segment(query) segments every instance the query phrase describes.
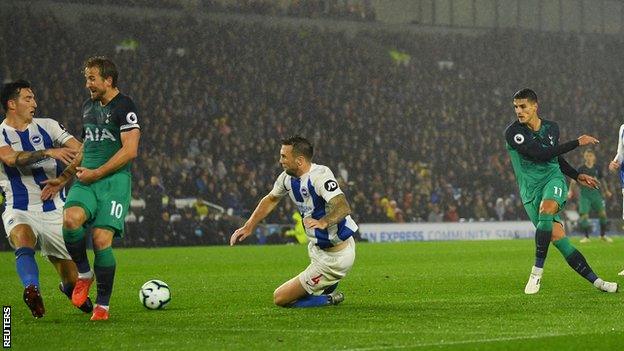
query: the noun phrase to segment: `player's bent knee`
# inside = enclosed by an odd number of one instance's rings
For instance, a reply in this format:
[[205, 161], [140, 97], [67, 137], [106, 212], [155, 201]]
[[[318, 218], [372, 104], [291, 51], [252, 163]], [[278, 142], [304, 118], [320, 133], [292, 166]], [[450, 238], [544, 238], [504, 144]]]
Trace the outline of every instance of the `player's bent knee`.
[[84, 210], [80, 208], [72, 207], [73, 208], [66, 209], [63, 214], [63, 227], [72, 230], [78, 229], [83, 225], [86, 220], [86, 215], [84, 214]]
[[96, 250], [102, 250], [107, 248], [111, 246], [113, 241], [109, 238], [103, 237], [94, 237], [93, 240], [93, 245]]
[[273, 300], [274, 304], [280, 307], [286, 307], [296, 300], [290, 296], [289, 295], [286, 289], [281, 288], [283, 287], [278, 287], [274, 292], [273, 296]]
[[105, 249], [111, 246], [114, 234], [114, 233], [109, 230], [101, 228], [94, 228], [93, 233], [93, 243], [94, 249], [99, 250]]
[[276, 289], [275, 293], [274, 291], [273, 300], [274, 304], [278, 306], [283, 307], [287, 306], [288, 302], [284, 297], [283, 294], [280, 294], [279, 289]]
[[286, 307], [287, 305], [287, 304], [284, 299], [282, 299], [276, 296], [274, 296], [274, 304], [277, 306], [282, 307]]
[[559, 210], [559, 206], [557, 202], [553, 200], [545, 200], [541, 202], [539, 210], [539, 213], [555, 215], [558, 211]]
[[15, 227], [9, 234], [9, 239], [15, 248], [23, 247], [27, 247], [34, 248], [36, 244], [37, 240], [32, 230], [29, 226], [24, 224], [20, 224]]

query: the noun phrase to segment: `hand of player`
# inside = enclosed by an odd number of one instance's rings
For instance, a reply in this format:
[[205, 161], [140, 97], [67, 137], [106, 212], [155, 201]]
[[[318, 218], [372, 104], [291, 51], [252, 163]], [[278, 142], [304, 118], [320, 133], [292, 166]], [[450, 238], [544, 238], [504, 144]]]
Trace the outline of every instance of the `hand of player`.
[[253, 231], [252, 228], [251, 228], [246, 225], [243, 225], [245, 226], [239, 228], [231, 235], [230, 240], [230, 246], [232, 246], [238, 242], [242, 241], [250, 235], [251, 235], [252, 231]]
[[614, 160], [610, 162], [608, 167], [610, 171], [615, 172], [620, 168], [620, 163], [615, 160]]
[[574, 199], [575, 197], [575, 193], [571, 190], [569, 191], [568, 192], [567, 198], [570, 200]]
[[67, 165], [71, 163], [76, 156], [80, 150], [76, 150], [66, 147], [61, 148], [46, 149], [45, 152], [46, 155], [62, 162]]
[[583, 186], [595, 189], [599, 189], [600, 182], [597, 179], [586, 174], [579, 174], [578, 179], [577, 177], [577, 182]]
[[45, 186], [42, 190], [41, 195], [41, 200], [46, 200], [51, 199], [63, 188], [64, 184], [59, 178], [53, 178], [55, 179], [51, 179], [43, 181], [42, 184], [45, 184]]
[[101, 176], [98, 170], [94, 170], [83, 167], [76, 167], [77, 172], [76, 173], [76, 177], [82, 182], [87, 184], [92, 183], [98, 180]]
[[613, 195], [609, 190], [605, 190], [605, 195], [607, 198], [611, 198]]
[[599, 143], [599, 140], [589, 135], [581, 135], [578, 139], [580, 147], [581, 146], [597, 144]]
[[303, 219], [303, 223], [306, 228], [313, 229], [319, 229], [323, 230], [327, 228], [328, 227], [328, 223], [322, 219], [317, 220], [310, 217], [307, 217]]

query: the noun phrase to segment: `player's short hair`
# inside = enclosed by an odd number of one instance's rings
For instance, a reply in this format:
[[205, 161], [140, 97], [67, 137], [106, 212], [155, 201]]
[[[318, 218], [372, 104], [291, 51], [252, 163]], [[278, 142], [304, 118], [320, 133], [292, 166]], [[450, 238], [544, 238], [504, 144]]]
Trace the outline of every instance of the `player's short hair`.
[[85, 61], [84, 68], [89, 68], [98, 67], [99, 71], [102, 78], [106, 79], [110, 77], [112, 78], [112, 86], [113, 88], [117, 87], [118, 75], [118, 71], [115, 63], [111, 60], [103, 56], [95, 56], [89, 58]]
[[5, 112], [9, 111], [8, 110], [8, 101], [18, 98], [20, 93], [21, 89], [31, 89], [31, 83], [25, 80], [21, 79], [15, 81], [4, 84], [0, 93], [0, 102]]
[[310, 141], [305, 138], [298, 135], [295, 135], [288, 138], [283, 139], [281, 142], [282, 145], [291, 145], [293, 148], [293, 153], [297, 156], [301, 155], [307, 160], [311, 160], [313, 156], [313, 146]]
[[538, 99], [537, 94], [533, 90], [528, 88], [524, 88], [516, 92], [513, 97], [514, 100], [519, 99], [526, 99], [531, 102], [537, 103]]

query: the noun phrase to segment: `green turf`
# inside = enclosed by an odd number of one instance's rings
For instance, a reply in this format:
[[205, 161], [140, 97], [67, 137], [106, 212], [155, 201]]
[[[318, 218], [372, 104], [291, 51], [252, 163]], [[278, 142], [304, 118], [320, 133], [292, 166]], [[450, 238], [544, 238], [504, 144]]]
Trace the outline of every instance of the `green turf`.
[[[74, 308], [57, 289], [58, 279], [51, 266], [38, 258], [47, 313], [43, 319], [34, 320], [21, 299], [21, 286], [15, 272], [13, 254], [0, 253], [0, 287], [2, 304], [13, 306], [12, 331], [13, 348], [20, 350], [93, 349], [111, 350], [248, 350], [252, 349], [315, 350], [382, 350], [405, 349], [431, 350], [621, 350], [624, 346], [623, 295], [601, 293], [571, 270], [554, 247], [550, 250], [541, 292], [534, 296], [525, 296], [522, 292], [532, 264], [533, 242], [529, 240], [478, 242], [439, 242], [392, 244], [358, 244], [355, 267], [340, 285], [347, 298], [340, 306], [310, 309], [285, 309], [272, 306], [272, 291], [279, 285], [302, 270], [308, 263], [305, 246], [275, 246], [209, 247], [154, 249], [119, 249], [115, 251], [118, 267], [109, 321], [94, 323]], [[624, 265], [624, 238], [610, 245], [596, 240], [582, 246], [574, 239], [596, 272], [604, 278], [624, 283], [616, 274]], [[170, 285], [173, 296], [171, 304], [164, 311], [148, 311], [139, 303], [138, 288], [150, 278], [162, 279]]]

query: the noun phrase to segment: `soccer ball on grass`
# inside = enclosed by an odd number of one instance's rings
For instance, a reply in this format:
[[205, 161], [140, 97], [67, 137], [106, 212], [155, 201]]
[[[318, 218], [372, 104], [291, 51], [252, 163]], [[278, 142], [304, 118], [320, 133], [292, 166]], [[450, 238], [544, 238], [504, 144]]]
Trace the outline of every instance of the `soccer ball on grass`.
[[170, 302], [171, 298], [171, 294], [169, 286], [165, 282], [153, 279], [146, 282], [141, 288], [139, 292], [139, 298], [144, 307], [154, 310], [163, 308]]

